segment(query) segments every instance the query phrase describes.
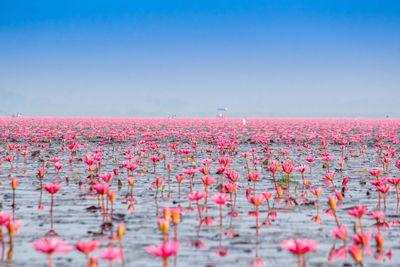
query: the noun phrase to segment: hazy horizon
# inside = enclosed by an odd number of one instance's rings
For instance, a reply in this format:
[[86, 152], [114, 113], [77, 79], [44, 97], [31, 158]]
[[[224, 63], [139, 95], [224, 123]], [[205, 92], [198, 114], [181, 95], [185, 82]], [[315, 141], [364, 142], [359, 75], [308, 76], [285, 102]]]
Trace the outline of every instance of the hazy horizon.
[[103, 117], [168, 117], [169, 113], [181, 117], [215, 117], [217, 107], [227, 107], [227, 117], [248, 118], [386, 118], [400, 118], [399, 100], [400, 94], [400, 1], [321, 1], [313, 0], [291, 1], [125, 1], [114, 3], [103, 1], [70, 1], [66, 2], [40, 1], [7, 1], [0, 2], [0, 116], [7, 116], [20, 111], [24, 116]]

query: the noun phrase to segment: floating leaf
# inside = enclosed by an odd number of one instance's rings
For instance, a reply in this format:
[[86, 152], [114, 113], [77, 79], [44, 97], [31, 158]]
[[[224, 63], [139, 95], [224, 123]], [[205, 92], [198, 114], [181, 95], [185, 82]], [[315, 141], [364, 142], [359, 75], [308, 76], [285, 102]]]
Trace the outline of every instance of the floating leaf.
[[217, 191], [222, 192], [223, 186], [222, 184], [219, 184], [216, 188]]
[[99, 208], [93, 205], [87, 208], [85, 209], [88, 211], [97, 211]]
[[353, 171], [353, 173], [369, 173], [369, 171], [365, 169], [358, 171]]
[[288, 198], [292, 201], [294, 201], [292, 202], [296, 205], [298, 205], [298, 203], [296, 199], [292, 197]]
[[121, 190], [122, 186], [122, 183], [120, 179], [118, 179], [118, 190]]
[[34, 158], [38, 156], [39, 154], [40, 156], [40, 152], [38, 149], [37, 151], [33, 151], [31, 154], [31, 158]]

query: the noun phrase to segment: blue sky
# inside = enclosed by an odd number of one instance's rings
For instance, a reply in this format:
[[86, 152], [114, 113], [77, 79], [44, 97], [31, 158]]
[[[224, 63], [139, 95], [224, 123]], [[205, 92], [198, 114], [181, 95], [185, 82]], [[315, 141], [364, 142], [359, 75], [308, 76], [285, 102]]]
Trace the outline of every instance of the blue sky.
[[337, 0], [237, 1], [197, 1], [193, 0], [181, 1], [15, 1], [1, 0], [0, 5], [0, 116], [7, 116], [13, 112], [21, 112], [27, 116], [80, 116], [165, 117], [170, 113], [183, 117], [214, 117], [216, 107], [227, 107], [229, 117], [383, 117], [387, 114], [400, 119], [399, 101], [400, 95], [400, 1]]

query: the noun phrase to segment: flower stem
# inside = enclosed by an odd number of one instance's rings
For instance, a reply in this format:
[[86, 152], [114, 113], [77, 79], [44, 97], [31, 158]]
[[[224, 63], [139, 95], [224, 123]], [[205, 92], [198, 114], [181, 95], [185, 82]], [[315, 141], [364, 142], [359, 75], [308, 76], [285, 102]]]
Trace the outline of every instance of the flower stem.
[[47, 259], [48, 257], [48, 267], [52, 267], [53, 266], [52, 261], [52, 255], [53, 254], [49, 253]]

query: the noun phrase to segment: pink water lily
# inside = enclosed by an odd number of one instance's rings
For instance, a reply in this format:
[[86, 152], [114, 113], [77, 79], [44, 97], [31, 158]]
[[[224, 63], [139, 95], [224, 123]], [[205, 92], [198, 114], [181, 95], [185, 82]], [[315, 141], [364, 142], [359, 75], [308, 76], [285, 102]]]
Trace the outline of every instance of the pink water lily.
[[48, 255], [48, 265], [49, 267], [53, 266], [52, 261], [52, 254], [61, 254], [68, 253], [70, 250], [70, 246], [64, 241], [60, 239], [55, 238], [51, 238], [47, 239], [45, 238], [34, 242], [32, 244], [35, 250], [39, 251]]
[[281, 242], [281, 247], [284, 249], [288, 250], [294, 254], [298, 257], [298, 267], [305, 265], [305, 256], [303, 256], [307, 253], [312, 252], [318, 249], [318, 243], [313, 240], [303, 239], [298, 239], [294, 240], [292, 239], [288, 239]]

